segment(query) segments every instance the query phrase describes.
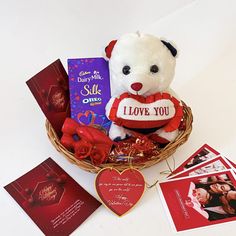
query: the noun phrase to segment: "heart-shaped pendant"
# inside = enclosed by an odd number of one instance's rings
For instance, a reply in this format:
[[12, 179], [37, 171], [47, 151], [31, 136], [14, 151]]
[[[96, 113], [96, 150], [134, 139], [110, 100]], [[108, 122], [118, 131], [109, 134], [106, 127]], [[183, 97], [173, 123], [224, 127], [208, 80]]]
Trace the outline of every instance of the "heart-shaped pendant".
[[127, 169], [120, 173], [119, 171], [113, 168], [103, 168], [98, 174], [96, 178], [95, 183], [96, 190], [103, 204], [107, 207], [118, 216], [122, 216], [134, 207], [143, 195], [145, 188], [145, 181], [143, 176], [140, 171], [132, 168]]

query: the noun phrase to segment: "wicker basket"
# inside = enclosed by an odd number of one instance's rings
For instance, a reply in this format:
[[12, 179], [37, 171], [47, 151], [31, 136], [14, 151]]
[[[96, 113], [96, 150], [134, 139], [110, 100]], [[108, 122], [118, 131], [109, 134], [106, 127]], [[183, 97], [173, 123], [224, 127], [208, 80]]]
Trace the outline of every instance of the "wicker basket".
[[[184, 102], [182, 102], [183, 106], [184, 116], [186, 126], [185, 130], [181, 132], [178, 136], [175, 141], [170, 143], [162, 149], [157, 156], [154, 156], [146, 161], [141, 163], [132, 163], [133, 168], [142, 169], [151, 166], [167, 158], [173, 154], [179, 146], [186, 142], [191, 132], [192, 128], [193, 117], [192, 115], [191, 108], [187, 106]], [[61, 143], [54, 130], [48, 121], [46, 121], [46, 127], [48, 136], [50, 140], [57, 150], [65, 156], [69, 161], [83, 169], [90, 172], [95, 173], [106, 167], [113, 167], [120, 171], [124, 170], [130, 166], [130, 163], [108, 163], [102, 164], [98, 166], [94, 166], [89, 160], [79, 160], [75, 158], [74, 154], [66, 149]]]

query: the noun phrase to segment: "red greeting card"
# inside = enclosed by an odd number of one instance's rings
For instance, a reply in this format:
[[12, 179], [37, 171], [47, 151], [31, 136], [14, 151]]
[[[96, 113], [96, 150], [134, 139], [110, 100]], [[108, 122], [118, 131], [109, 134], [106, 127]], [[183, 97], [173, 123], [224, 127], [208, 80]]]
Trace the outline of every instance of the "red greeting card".
[[234, 168], [229, 161], [225, 158], [221, 156], [218, 156], [202, 163], [192, 167], [186, 170], [180, 172], [175, 175], [171, 175], [168, 179], [178, 178], [188, 176], [192, 176], [209, 173], [214, 172], [221, 171], [229, 169], [234, 169]]
[[227, 158], [228, 162], [236, 169], [236, 164], [232, 161]]
[[98, 174], [95, 181], [95, 186], [98, 194], [101, 200], [105, 206], [117, 215], [121, 216], [125, 214], [133, 208], [138, 202], [141, 198], [145, 190], [145, 181], [143, 176], [140, 171], [133, 168], [126, 169], [120, 173], [119, 171], [113, 168], [103, 168]]
[[205, 144], [201, 147], [185, 161], [177, 168], [173, 171], [171, 175], [177, 174], [178, 173], [182, 171], [192, 167], [203, 162], [208, 160], [219, 155], [220, 153], [208, 145], [206, 144]]
[[225, 170], [227, 171], [217, 172], [191, 177], [185, 177], [166, 181], [160, 183], [158, 189], [165, 208], [176, 231], [180, 231], [227, 222], [236, 220], [236, 176], [232, 170]]
[[61, 134], [61, 129], [64, 122], [65, 118], [70, 116], [69, 95], [68, 76], [60, 60], [58, 59], [26, 82], [31, 91], [43, 112], [60, 138]]
[[45, 235], [68, 235], [72, 232], [82, 223], [102, 204], [98, 201], [87, 192], [59, 166], [50, 158], [48, 159], [21, 177], [4, 187], [8, 192], [25, 211], [38, 226], [42, 230]]

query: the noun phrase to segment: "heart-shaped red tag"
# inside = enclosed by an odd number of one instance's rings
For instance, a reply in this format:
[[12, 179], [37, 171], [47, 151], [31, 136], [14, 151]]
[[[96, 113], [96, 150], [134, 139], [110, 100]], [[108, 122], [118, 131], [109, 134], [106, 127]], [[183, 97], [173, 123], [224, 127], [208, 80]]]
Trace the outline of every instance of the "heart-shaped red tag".
[[125, 214], [135, 206], [142, 196], [144, 192], [145, 188], [145, 181], [143, 176], [140, 171], [131, 168], [127, 169], [120, 173], [118, 170], [111, 168], [103, 168], [98, 174], [95, 181], [95, 186], [98, 194], [103, 204], [116, 214], [116, 215], [121, 216]]

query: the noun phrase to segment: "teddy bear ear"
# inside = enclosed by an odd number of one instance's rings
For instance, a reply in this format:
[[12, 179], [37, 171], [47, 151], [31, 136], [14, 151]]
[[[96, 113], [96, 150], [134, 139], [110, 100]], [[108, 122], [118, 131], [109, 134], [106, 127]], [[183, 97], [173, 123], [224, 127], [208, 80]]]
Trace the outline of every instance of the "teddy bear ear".
[[174, 58], [177, 54], [177, 51], [175, 47], [170, 44], [170, 43], [163, 40], [160, 41], [170, 50], [170, 51]]
[[114, 47], [117, 41], [118, 40], [112, 40], [105, 49], [106, 57], [109, 58], [111, 57], [111, 54]]

